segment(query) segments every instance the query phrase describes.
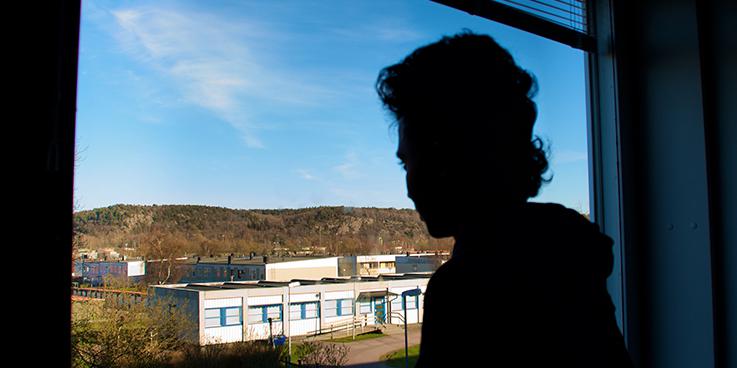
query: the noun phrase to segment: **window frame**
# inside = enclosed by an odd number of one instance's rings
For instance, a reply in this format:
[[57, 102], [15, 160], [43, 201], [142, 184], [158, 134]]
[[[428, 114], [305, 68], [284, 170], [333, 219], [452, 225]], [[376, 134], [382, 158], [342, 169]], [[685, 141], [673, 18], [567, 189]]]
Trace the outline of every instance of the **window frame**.
[[[49, 242], [61, 242], [63, 246], [55, 248], [59, 254], [71, 253], [72, 246], [69, 214], [73, 212], [73, 199], [75, 112], [77, 90], [80, 14], [80, 0], [64, 0], [53, 7], [49, 7], [44, 14], [50, 21], [43, 23], [54, 37], [52, 41], [44, 43], [44, 49], [56, 57], [49, 58], [46, 67], [53, 66], [55, 78], [40, 90], [62, 96], [60, 101], [50, 100], [37, 110], [51, 113], [52, 118], [44, 118], [43, 128], [49, 136], [36, 135], [34, 141], [35, 150], [55, 158], [56, 166], [50, 166], [47, 161], [32, 166], [48, 178], [44, 185], [48, 206], [51, 214], [48, 218], [48, 228], [54, 230], [46, 232]], [[627, 320], [625, 297], [625, 258], [621, 227], [623, 222], [620, 207], [620, 178], [611, 179], [619, 175], [619, 155], [617, 129], [617, 89], [613, 55], [603, 56], [601, 50], [597, 54], [587, 53], [586, 79], [589, 90], [589, 128], [590, 162], [591, 168], [589, 172], [591, 217], [605, 233], [614, 239], [615, 267], [608, 285], [617, 309], [617, 319], [627, 338], [627, 329], [621, 322]], [[593, 15], [588, 23], [593, 27], [603, 22], [608, 28], [597, 27], [594, 31], [597, 47], [610, 42], [612, 37], [611, 21], [613, 17], [610, 3], [603, 1], [592, 1], [589, 8]], [[61, 332], [58, 340], [70, 342], [69, 300], [71, 291], [68, 285], [71, 278], [66, 271], [58, 280], [57, 287], [67, 296], [59, 301], [58, 315], [53, 316], [62, 328], [52, 330]], [[614, 116], [606, 120], [602, 119], [603, 109], [613, 109]], [[448, 1], [432, 0], [441, 4]], [[370, 304], [373, 312], [373, 300]]]
[[[336, 317], [355, 316], [355, 304], [353, 298], [343, 298], [341, 299], [331, 299], [325, 301], [325, 308], [324, 317]], [[349, 306], [351, 311], [350, 314], [343, 314], [344, 304], [345, 302]], [[328, 308], [327, 303], [329, 302], [335, 302], [335, 309], [331, 308]], [[336, 314], [332, 314], [328, 311], [332, 311], [334, 310]]]
[[[270, 304], [266, 305], [255, 305], [247, 307], [249, 311], [248, 318], [248, 325], [259, 324], [263, 324], [268, 323], [269, 314], [267, 309], [270, 307], [279, 307], [279, 317], [276, 319], [272, 319], [272, 322], [279, 322], [283, 321], [284, 317], [284, 311], [283, 304]], [[258, 315], [262, 317], [258, 320], [250, 318]], [[251, 313], [252, 310], [260, 310], [259, 313]]]
[[[308, 302], [302, 302], [290, 303], [290, 321], [296, 321], [305, 320], [316, 319], [320, 318], [321, 313], [320, 312], [320, 301], [310, 301]], [[314, 305], [316, 309], [315, 308], [316, 315], [311, 317], [307, 317], [307, 311], [308, 313], [307, 306], [309, 305]], [[300, 313], [299, 314], [299, 318], [293, 318], [291, 314], [296, 312]], [[293, 311], [292, 308], [296, 306], [300, 307], [298, 311]]]
[[[226, 327], [241, 326], [243, 325], [243, 313], [241, 305], [236, 307], [227, 307], [205, 308], [203, 313], [205, 329]], [[238, 318], [239, 322], [237, 323], [228, 324], [227, 320], [229, 316], [227, 314], [229, 310], [238, 310]], [[208, 311], [218, 311], [217, 317], [214, 316], [210, 317], [207, 316]], [[217, 320], [219, 325], [214, 325], [208, 326], [208, 320]]]

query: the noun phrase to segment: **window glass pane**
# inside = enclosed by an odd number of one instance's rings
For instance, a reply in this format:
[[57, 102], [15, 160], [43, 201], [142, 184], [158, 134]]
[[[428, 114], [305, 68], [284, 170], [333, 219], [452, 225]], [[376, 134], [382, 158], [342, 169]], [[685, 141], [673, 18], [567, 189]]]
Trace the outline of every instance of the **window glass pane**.
[[324, 314], [325, 312], [325, 317], [331, 317], [336, 316], [338, 315], [337, 306], [337, 300], [326, 300], [325, 303], [325, 308]]
[[353, 315], [353, 300], [351, 299], [344, 299], [342, 300], [341, 301], [341, 310], [340, 315], [342, 316], [346, 316]]
[[[396, 165], [397, 131], [387, 140], [386, 111], [379, 106], [373, 86], [380, 68], [397, 62], [411, 50], [465, 28], [494, 37], [514, 54], [519, 65], [535, 74], [541, 92], [535, 98], [539, 115], [533, 132], [551, 145], [551, 183], [543, 187], [537, 202], [559, 202], [582, 212], [588, 212], [588, 190], [584, 62], [583, 53], [476, 17], [461, 16], [451, 9], [431, 13], [432, 2], [407, 2], [408, 15], [428, 14], [428, 22], [412, 31], [401, 29], [402, 40], [383, 39], [385, 33], [353, 38], [367, 24], [384, 24], [385, 13], [377, 10], [373, 2], [341, 2], [330, 5], [333, 11], [320, 14], [320, 27], [307, 27], [286, 37], [244, 39], [254, 14], [264, 21], [259, 26], [279, 24], [284, 29], [262, 31], [271, 35], [294, 30], [291, 22], [302, 25], [310, 15], [299, 1], [277, 12], [262, 8], [271, 2], [234, 2], [244, 5], [223, 7], [210, 2], [198, 2], [186, 7], [160, 10], [160, 4], [131, 0], [101, 11], [83, 1], [83, 13], [91, 11], [97, 16], [82, 17], [77, 128], [80, 156], [74, 180], [82, 204], [74, 219], [98, 219], [88, 223], [89, 236], [103, 236], [100, 215], [114, 214], [116, 223], [129, 223], [128, 215], [115, 208], [98, 208], [109, 203], [208, 203], [217, 207], [149, 208], [157, 219], [161, 209], [173, 214], [155, 227], [182, 244], [175, 257], [181, 257], [207, 243], [217, 252], [228, 253], [273, 239], [284, 244], [265, 244], [270, 248], [287, 246], [286, 252], [295, 252], [300, 245], [318, 245], [308, 252], [339, 255], [390, 254], [399, 246], [416, 245], [416, 251], [452, 249], [452, 241], [431, 240], [419, 220], [394, 224], [383, 219], [400, 219], [391, 211], [368, 210], [363, 207], [412, 208], [404, 183], [405, 173]], [[329, 203], [349, 207], [324, 207], [303, 234], [276, 240], [272, 235], [293, 212], [297, 218]], [[202, 261], [195, 272], [199, 282], [219, 281], [222, 269]], [[199, 23], [225, 25], [199, 32], [189, 45], [172, 44], [172, 35], [187, 36]], [[327, 317], [355, 313], [351, 303], [326, 302], [323, 311]], [[343, 222], [360, 224], [356, 234], [345, 238], [325, 224]], [[304, 208], [257, 213], [243, 209], [218, 217], [222, 208]], [[258, 260], [248, 264], [248, 277], [265, 279], [265, 266]], [[247, 311], [249, 323], [264, 323], [265, 310], [258, 306]], [[379, 264], [365, 262], [345, 268], [363, 274]], [[224, 227], [208, 225], [217, 217], [233, 220]], [[204, 313], [211, 325], [220, 317], [218, 309]], [[207, 231], [178, 238], [205, 223]], [[361, 303], [360, 313], [372, 313], [370, 303]], [[286, 318], [281, 310], [268, 313], [279, 320]], [[116, 173], [133, 173], [137, 175], [109, 175], [112, 162]], [[314, 314], [305, 305], [299, 318]], [[161, 162], [172, 163], [165, 171], [158, 170]], [[104, 268], [95, 265], [91, 272], [104, 273]], [[177, 181], [190, 184], [170, 190]], [[395, 267], [394, 262], [384, 261], [381, 267]], [[165, 282], [178, 283], [176, 274]], [[412, 234], [391, 229], [413, 229]], [[253, 70], [264, 71], [264, 75], [252, 75]], [[384, 312], [395, 306], [380, 305]], [[289, 308], [290, 318], [299, 312]]]
[[310, 318], [315, 318], [319, 317], [319, 310], [318, 303], [307, 303], [305, 306], [305, 318], [309, 319]]
[[282, 306], [280, 305], [273, 305], [271, 306], [267, 306], [267, 318], [272, 318], [272, 320], [281, 320], [281, 312]]
[[206, 309], [205, 312], [205, 318], [216, 318], [214, 317], [220, 318], [220, 310], [219, 308], [217, 309]]
[[408, 297], [406, 300], [406, 309], [409, 310], [417, 309], [417, 303], [418, 297], [416, 296], [412, 296], [414, 297]]
[[251, 324], [264, 323], [263, 316], [263, 307], [259, 306], [255, 307], [249, 307], [248, 314], [248, 323]]
[[297, 320], [301, 319], [302, 313], [302, 306], [301, 302], [296, 304], [291, 304], [290, 307], [290, 320]]
[[239, 315], [235, 316], [230, 316], [226, 317], [225, 321], [225, 325], [228, 326], [237, 325], [241, 324], [240, 317]]
[[236, 308], [238, 307], [234, 308], [227, 308], [226, 311], [226, 316], [235, 316], [239, 317], [240, 315], [240, 308]]
[[220, 319], [218, 315], [218, 318], [206, 318], [205, 321], [205, 326], [206, 328], [215, 327], [220, 327]]

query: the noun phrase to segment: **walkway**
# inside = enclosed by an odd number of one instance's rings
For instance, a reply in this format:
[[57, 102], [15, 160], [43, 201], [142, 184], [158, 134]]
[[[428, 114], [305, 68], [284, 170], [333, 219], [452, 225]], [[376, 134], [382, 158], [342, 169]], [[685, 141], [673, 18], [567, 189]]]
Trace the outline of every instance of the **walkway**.
[[[345, 367], [358, 368], [383, 368], [388, 367], [381, 361], [381, 357], [387, 354], [404, 348], [404, 328], [390, 326], [384, 331], [387, 336], [379, 338], [372, 339], [349, 343], [345, 344], [350, 347], [350, 351], [348, 355], [348, 361]], [[419, 325], [410, 325], [408, 329], [408, 341], [410, 346], [419, 344], [421, 335]]]

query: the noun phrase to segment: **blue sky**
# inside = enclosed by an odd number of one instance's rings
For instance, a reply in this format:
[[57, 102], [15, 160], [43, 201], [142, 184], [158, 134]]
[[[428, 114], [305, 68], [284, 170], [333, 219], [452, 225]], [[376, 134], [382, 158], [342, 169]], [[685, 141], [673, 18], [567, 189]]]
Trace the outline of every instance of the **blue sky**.
[[428, 1], [299, 1], [84, 1], [80, 46], [77, 127], [78, 160], [75, 175], [75, 197], [79, 210], [118, 204], [196, 204], [236, 208], [294, 208], [331, 205], [413, 208], [406, 196], [403, 173], [395, 156], [397, 136], [389, 127], [390, 119], [379, 103], [373, 88], [379, 69], [396, 62], [416, 48], [463, 29], [491, 35], [512, 53], [519, 64], [536, 75], [539, 85], [537, 134], [551, 143], [554, 179], [535, 200], [560, 202], [575, 209], [588, 211], [584, 59], [583, 52]]

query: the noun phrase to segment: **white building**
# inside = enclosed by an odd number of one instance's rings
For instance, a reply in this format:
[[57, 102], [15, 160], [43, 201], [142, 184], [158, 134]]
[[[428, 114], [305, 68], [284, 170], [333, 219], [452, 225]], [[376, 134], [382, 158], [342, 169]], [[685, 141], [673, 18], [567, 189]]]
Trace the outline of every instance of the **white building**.
[[[163, 285], [151, 286], [149, 294], [155, 297], [169, 297], [175, 299], [177, 305], [185, 305], [190, 316], [197, 321], [197, 328], [200, 345], [205, 344], [267, 339], [272, 335], [297, 336], [324, 333], [339, 325], [356, 321], [364, 325], [388, 324], [402, 324], [406, 315], [408, 325], [422, 321], [424, 292], [430, 276], [425, 274], [406, 274], [402, 275], [384, 275], [376, 277], [340, 278], [324, 278], [320, 280], [294, 280], [287, 282], [251, 281]], [[419, 289], [423, 294], [413, 297], [407, 297], [403, 304], [402, 292]]]
[[385, 274], [428, 272], [434, 272], [441, 265], [450, 258], [449, 252], [437, 253], [411, 253], [399, 254], [375, 255], [343, 256], [338, 261], [338, 276], [373, 276]]
[[403, 255], [390, 255], [372, 255], [350, 256], [344, 256], [339, 259], [339, 276], [374, 276], [384, 274], [392, 274], [396, 273], [396, 265], [395, 261], [397, 257]]

